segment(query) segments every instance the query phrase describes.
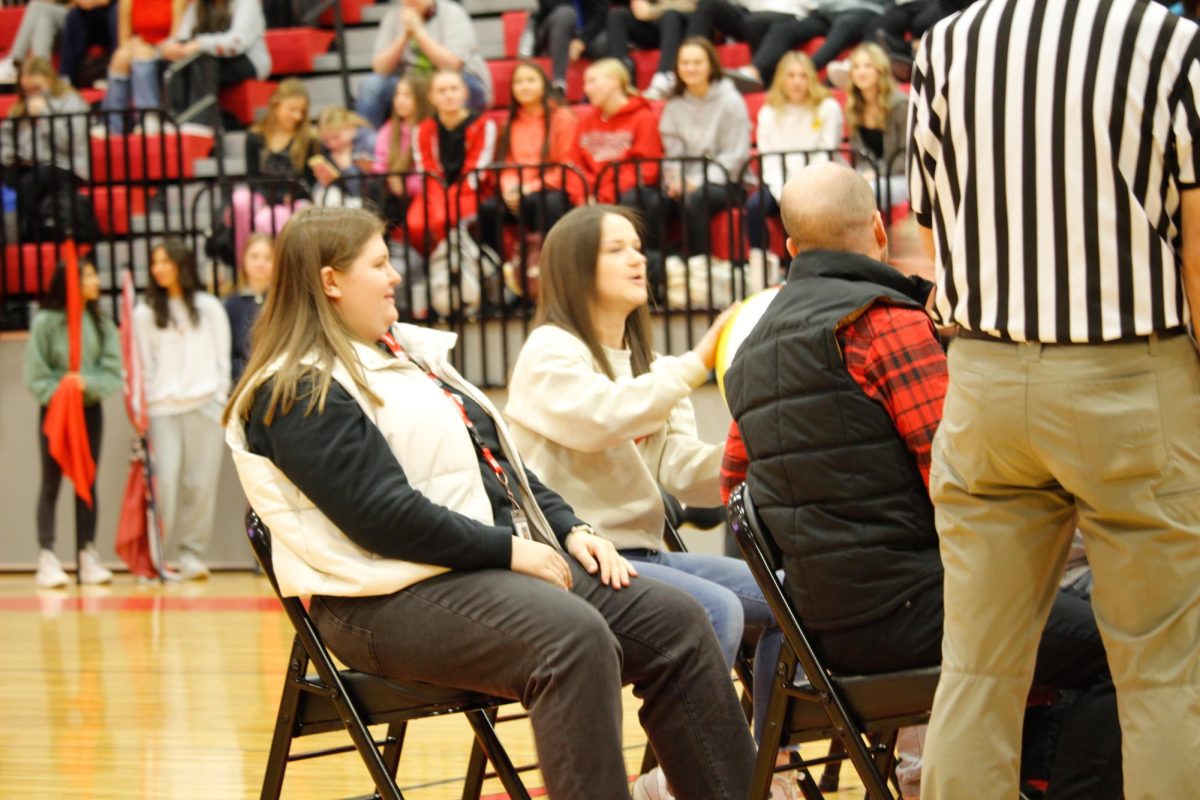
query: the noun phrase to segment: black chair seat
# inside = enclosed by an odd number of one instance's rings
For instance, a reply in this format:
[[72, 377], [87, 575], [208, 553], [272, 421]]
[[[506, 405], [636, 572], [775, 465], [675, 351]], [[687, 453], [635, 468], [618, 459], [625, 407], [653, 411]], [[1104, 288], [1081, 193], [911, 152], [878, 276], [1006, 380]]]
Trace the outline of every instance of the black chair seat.
[[[369, 725], [382, 724], [412, 719], [415, 713], [425, 716], [494, 708], [504, 702], [489, 696], [421, 683], [399, 683], [377, 676], [352, 670], [342, 670], [340, 674], [346, 689], [353, 697], [359, 710]], [[321, 695], [314, 695], [303, 704], [297, 720], [306, 735], [344, 729], [344, 724], [333, 701]], [[316, 674], [307, 677], [307, 682], [323, 686]]]
[[[927, 721], [932, 700], [940, 675], [938, 666], [899, 672], [858, 676], [835, 676], [831, 678], [849, 708], [853, 709], [862, 721], [862, 728], [867, 732], [887, 731]], [[800, 699], [810, 701], [794, 703], [788, 718], [788, 729], [795, 733], [786, 737], [791, 744], [829, 739], [836, 735], [836, 728], [831, 724], [828, 710], [821, 704], [819, 693], [801, 673], [794, 683], [795, 691]]]

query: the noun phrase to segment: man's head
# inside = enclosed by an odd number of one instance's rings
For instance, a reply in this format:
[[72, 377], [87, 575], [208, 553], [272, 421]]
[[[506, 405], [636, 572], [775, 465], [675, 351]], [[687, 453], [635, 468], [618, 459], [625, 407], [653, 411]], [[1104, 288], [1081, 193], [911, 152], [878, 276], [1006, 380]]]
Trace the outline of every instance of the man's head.
[[857, 253], [882, 261], [886, 261], [888, 240], [882, 218], [877, 209], [871, 187], [861, 175], [846, 166], [831, 161], [807, 166], [794, 175], [784, 187], [780, 204], [782, 220], [788, 236], [786, 246], [793, 256], [806, 251], [821, 249]]

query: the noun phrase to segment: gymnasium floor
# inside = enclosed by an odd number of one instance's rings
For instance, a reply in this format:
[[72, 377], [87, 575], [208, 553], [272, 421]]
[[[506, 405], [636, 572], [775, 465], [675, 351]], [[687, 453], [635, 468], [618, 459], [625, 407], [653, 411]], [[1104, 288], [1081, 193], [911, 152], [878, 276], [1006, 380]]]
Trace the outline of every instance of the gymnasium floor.
[[[36, 590], [30, 574], [0, 575], [0, 797], [43, 798], [257, 798], [291, 640], [290, 628], [264, 579], [245, 573], [223, 573], [201, 583], [138, 586], [126, 575], [118, 575], [113, 586]], [[472, 735], [460, 716], [420, 721], [410, 726], [400, 769], [400, 786], [411, 800], [458, 799]], [[334, 798], [369, 794], [371, 787], [357, 756], [344, 755], [291, 764], [284, 788], [284, 798]], [[627, 690], [625, 706], [626, 759], [631, 774], [638, 770], [645, 738], [636, 721], [637, 702]], [[516, 763], [529, 763], [534, 755], [526, 721], [503, 724], [498, 732]], [[831, 798], [861, 798], [863, 791], [848, 765], [842, 770], [843, 790]], [[343, 744], [348, 738], [331, 733], [304, 743]], [[485, 788], [485, 798], [505, 797], [494, 781]], [[525, 779], [531, 788], [542, 783], [536, 773]]]

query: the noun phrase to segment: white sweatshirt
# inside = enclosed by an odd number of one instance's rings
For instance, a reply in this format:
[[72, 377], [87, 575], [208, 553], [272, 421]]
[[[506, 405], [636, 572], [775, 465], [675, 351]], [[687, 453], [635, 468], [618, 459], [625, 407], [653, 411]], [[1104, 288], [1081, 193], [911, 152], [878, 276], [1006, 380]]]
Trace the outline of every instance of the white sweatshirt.
[[762, 180], [777, 200], [781, 197], [784, 183], [784, 161], [788, 178], [794, 176], [809, 163], [817, 163], [829, 160], [826, 154], [803, 155], [799, 152], [784, 156], [767, 154], [793, 151], [838, 150], [843, 136], [843, 118], [840, 105], [832, 98], [825, 98], [816, 111], [805, 105], [784, 104], [779, 110], [768, 104], [762, 106], [758, 113], [757, 130], [758, 149], [762, 157]]
[[193, 324], [182, 299], [168, 300], [169, 322], [166, 328], [158, 328], [155, 323], [153, 309], [141, 302], [134, 311], [135, 337], [143, 369], [148, 414], [152, 416], [175, 415], [203, 409], [217, 420], [229, 393], [231, 381], [231, 336], [228, 318], [221, 303], [210, 294], [198, 292], [193, 296], [199, 322]]
[[546, 324], [533, 331], [520, 352], [511, 378], [506, 413], [520, 452], [533, 473], [570, 503], [578, 515], [619, 548], [663, 549], [664, 510], [659, 485], [685, 503], [708, 506], [720, 504], [719, 477], [723, 446], [699, 441], [689, 393], [704, 382], [708, 374], [698, 356], [656, 357], [648, 373], [633, 378], [629, 351], [604, 349], [617, 380], [611, 380], [597, 367], [587, 346], [570, 332]]

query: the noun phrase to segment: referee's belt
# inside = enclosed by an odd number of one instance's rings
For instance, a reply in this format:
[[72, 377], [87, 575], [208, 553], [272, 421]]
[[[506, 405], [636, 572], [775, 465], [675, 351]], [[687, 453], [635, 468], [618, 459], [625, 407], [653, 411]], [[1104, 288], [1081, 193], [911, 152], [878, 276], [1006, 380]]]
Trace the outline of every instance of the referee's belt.
[[1096, 342], [1020, 342], [1005, 335], [995, 335], [983, 332], [960, 328], [954, 338], [1010, 344], [1021, 344], [1025, 343], [1038, 344], [1045, 346], [1067, 346], [1123, 344], [1148, 343], [1152, 338], [1156, 338], [1160, 341], [1173, 338], [1187, 334], [1187, 327], [1182, 325], [1145, 335], [1131, 335], [1118, 338]]

